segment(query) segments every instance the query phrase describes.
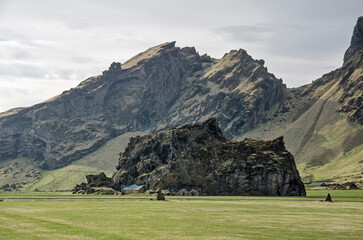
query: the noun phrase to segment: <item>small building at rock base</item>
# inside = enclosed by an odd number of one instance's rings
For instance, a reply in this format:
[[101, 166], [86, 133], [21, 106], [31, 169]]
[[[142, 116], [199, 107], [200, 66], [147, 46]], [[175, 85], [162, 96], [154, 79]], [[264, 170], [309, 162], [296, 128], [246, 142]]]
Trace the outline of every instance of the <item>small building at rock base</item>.
[[133, 184], [134, 185], [126, 186], [126, 187], [122, 189], [122, 193], [123, 192], [126, 194], [130, 194], [143, 193], [145, 191], [145, 187], [143, 185], [139, 185]]

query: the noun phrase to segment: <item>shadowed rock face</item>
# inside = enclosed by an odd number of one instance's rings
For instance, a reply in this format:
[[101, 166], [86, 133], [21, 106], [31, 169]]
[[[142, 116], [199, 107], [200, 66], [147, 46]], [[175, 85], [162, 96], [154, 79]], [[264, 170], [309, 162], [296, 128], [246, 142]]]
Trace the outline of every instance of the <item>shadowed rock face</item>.
[[354, 29], [350, 47], [347, 50], [344, 57], [344, 62], [343, 66], [341, 70], [343, 76], [340, 82], [340, 84], [344, 90], [342, 95], [339, 100], [339, 102], [341, 105], [338, 110], [341, 112], [347, 113], [350, 120], [358, 122], [363, 125], [363, 16], [358, 18], [357, 23]]
[[131, 138], [129, 143], [124, 152], [120, 157], [116, 172], [112, 178], [115, 186], [119, 188], [136, 183], [145, 186], [150, 189], [164, 188], [176, 192], [182, 189], [194, 189], [206, 195], [255, 195], [284, 196], [305, 196], [305, 189], [295, 165], [293, 156], [285, 149], [282, 137], [269, 141], [259, 141], [251, 139], [246, 139], [242, 142], [226, 139], [223, 135], [215, 118], [211, 118], [204, 122], [192, 125], [187, 125], [154, 134]]
[[243, 50], [234, 50], [228, 53], [221, 59], [213, 59], [206, 55], [200, 56], [193, 47], [178, 48], [173, 42], [153, 47], [131, 59], [122, 65], [118, 63], [112, 63], [109, 69], [99, 76], [92, 77], [82, 82], [79, 86], [40, 104], [27, 108], [14, 109], [0, 114], [0, 159], [14, 158], [23, 156], [35, 159], [39, 166], [46, 169], [55, 169], [66, 165], [96, 150], [107, 141], [123, 133], [133, 131], [146, 131], [155, 132], [188, 123], [204, 120], [215, 115], [223, 127], [222, 131], [228, 136], [240, 134], [252, 128], [264, 119], [265, 113], [272, 106], [284, 100], [286, 89], [285, 85], [268, 72], [261, 61], [254, 60]]
[[351, 39], [351, 43], [344, 56], [344, 62], [345, 64], [352, 60], [353, 60], [354, 56], [357, 55], [361, 55], [361, 53], [363, 49], [363, 16], [362, 16], [360, 17], [359, 17], [353, 31], [353, 34]]

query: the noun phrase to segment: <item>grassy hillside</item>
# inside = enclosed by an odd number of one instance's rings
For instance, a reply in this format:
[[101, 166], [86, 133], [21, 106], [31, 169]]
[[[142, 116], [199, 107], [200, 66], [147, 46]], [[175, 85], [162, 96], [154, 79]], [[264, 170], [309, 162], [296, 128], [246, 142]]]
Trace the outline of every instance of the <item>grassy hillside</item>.
[[334, 180], [340, 183], [346, 182], [357, 181], [362, 182], [363, 180], [363, 144], [354, 148], [339, 158], [335, 159], [328, 163], [321, 166], [312, 167], [308, 167], [303, 163], [297, 166], [301, 170], [300, 172], [301, 176], [313, 175], [315, 181], [324, 180], [329, 179]]
[[109, 141], [103, 146], [96, 151], [73, 163], [72, 164], [62, 168], [50, 171], [42, 171], [42, 178], [33, 185], [25, 190], [30, 191], [35, 191], [36, 189], [40, 191], [63, 190], [71, 190], [75, 185], [86, 181], [85, 176], [89, 174], [97, 174], [104, 171], [109, 178], [116, 171], [115, 167], [117, 164], [119, 152], [123, 151], [128, 143], [130, 137], [145, 134], [142, 132], [130, 132], [119, 136]]
[[[363, 126], [351, 123], [346, 119], [342, 119], [332, 124], [328, 124], [315, 132], [310, 143], [309, 144], [307, 150], [315, 151], [309, 161], [305, 161], [300, 155], [300, 161], [298, 161], [298, 166], [301, 171], [301, 176], [313, 175], [315, 180], [320, 180], [331, 179], [339, 182], [358, 181], [363, 181]], [[314, 150], [319, 147], [323, 150]]]
[[[363, 144], [363, 126], [357, 123], [352, 123], [345, 117], [336, 112], [336, 103], [332, 101], [318, 100], [312, 104], [306, 103], [291, 103], [309, 106], [308, 110], [301, 113], [293, 110], [280, 115], [272, 120], [260, 125], [255, 129], [236, 139], [242, 139], [246, 137], [250, 137], [260, 139], [272, 139], [283, 135], [286, 147], [294, 156], [301, 176], [313, 175], [315, 180], [333, 179], [342, 182], [362, 180], [363, 176], [362, 148]], [[301, 106], [296, 109], [303, 109]]]
[[[18, 158], [16, 159], [11, 159], [3, 161], [0, 161], [0, 190], [6, 191], [11, 189], [13, 191], [18, 189], [22, 189], [27, 188], [37, 181], [42, 178], [42, 171], [33, 163], [32, 159], [24, 158]], [[6, 187], [7, 184], [10, 187]]]

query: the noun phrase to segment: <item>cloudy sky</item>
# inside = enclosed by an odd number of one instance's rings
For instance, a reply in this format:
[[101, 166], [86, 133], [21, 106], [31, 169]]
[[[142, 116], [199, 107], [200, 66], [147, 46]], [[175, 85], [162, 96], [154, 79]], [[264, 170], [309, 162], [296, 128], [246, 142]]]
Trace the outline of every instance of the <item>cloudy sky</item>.
[[16, 107], [34, 105], [77, 85], [83, 80], [90, 76], [98, 75], [114, 61], [122, 62], [154, 45], [175, 40], [178, 47], [194, 46], [200, 54], [206, 53], [212, 57], [219, 58], [232, 49], [244, 49], [255, 59], [264, 59], [269, 70], [284, 81], [289, 87], [296, 87], [308, 83], [324, 74], [341, 66], [344, 53], [350, 42], [351, 35], [358, 16], [362, 15], [363, 0], [306, 0], [302, 1], [286, 0], [225, 0], [221, 1], [207, 0], [76, 0], [0, 0], [0, 112]]

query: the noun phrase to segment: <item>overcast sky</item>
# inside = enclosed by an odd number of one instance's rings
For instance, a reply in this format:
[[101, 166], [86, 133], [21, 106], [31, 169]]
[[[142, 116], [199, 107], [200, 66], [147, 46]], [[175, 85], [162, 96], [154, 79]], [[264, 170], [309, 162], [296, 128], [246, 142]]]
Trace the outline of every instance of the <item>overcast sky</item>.
[[306, 0], [302, 1], [288, 0], [250, 0], [225, 0], [221, 1], [207, 0], [132, 0], [128, 1], [114, 0], [0, 0], [0, 112], [16, 107], [29, 106], [47, 99], [77, 85], [88, 77], [101, 74], [114, 61], [124, 62], [131, 57], [153, 46], [164, 42], [177, 41], [176, 45], [180, 47], [194, 46], [200, 54], [206, 53], [212, 57], [219, 58], [232, 49], [244, 49], [255, 59], [264, 59], [269, 70], [284, 81], [288, 87], [296, 87], [308, 83], [324, 74], [341, 66], [344, 53], [349, 45], [352, 31], [358, 17], [363, 14], [363, 0]]

